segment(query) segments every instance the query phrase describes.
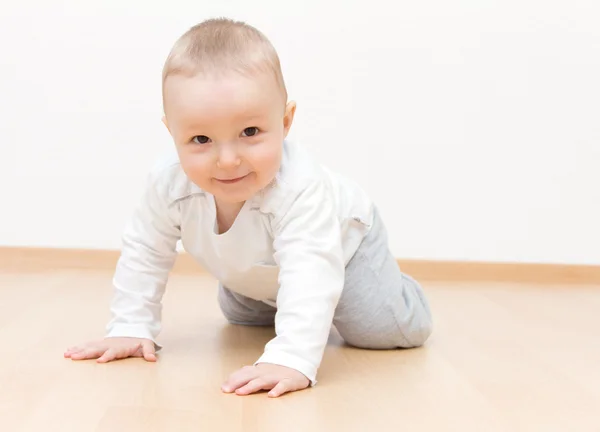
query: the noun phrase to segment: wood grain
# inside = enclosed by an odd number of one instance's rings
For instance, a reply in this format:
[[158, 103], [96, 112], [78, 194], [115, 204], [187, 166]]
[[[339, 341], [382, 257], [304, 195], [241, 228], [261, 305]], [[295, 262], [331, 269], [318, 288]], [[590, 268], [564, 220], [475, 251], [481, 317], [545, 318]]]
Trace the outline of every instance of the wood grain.
[[159, 339], [164, 348], [155, 364], [137, 358], [99, 365], [93, 361], [76, 362], [62, 358], [66, 347], [103, 336], [111, 294], [111, 269], [83, 269], [56, 269], [40, 272], [0, 271], [0, 431], [128, 432], [215, 431], [230, 432], [363, 431], [486, 431], [527, 432], [600, 431], [600, 335], [600, 285], [552, 285], [501, 283], [431, 282], [423, 284], [433, 311], [434, 333], [424, 347], [411, 350], [377, 351], [348, 348], [333, 329], [319, 374], [319, 383], [314, 388], [272, 400], [263, 393], [247, 397], [223, 394], [219, 387], [230, 372], [257, 359], [275, 331], [271, 328], [252, 328], [229, 325], [218, 310], [215, 280], [208, 275], [173, 274], [164, 299], [163, 331]]

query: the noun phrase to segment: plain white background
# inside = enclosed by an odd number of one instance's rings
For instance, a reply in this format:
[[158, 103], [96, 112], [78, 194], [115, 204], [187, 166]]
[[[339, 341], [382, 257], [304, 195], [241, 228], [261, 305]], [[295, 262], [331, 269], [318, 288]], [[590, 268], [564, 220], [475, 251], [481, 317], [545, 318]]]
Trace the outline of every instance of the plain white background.
[[279, 51], [290, 95], [299, 105], [292, 137], [313, 150], [323, 163], [359, 181], [380, 207], [388, 226], [392, 251], [401, 258], [582, 263], [600, 264], [600, 3], [594, 0], [550, 1], [546, 0], [368, 1], [224, 1], [174, 0], [168, 2], [121, 1], [31, 0], [1, 3], [0, 20], [0, 245], [93, 248], [119, 248], [122, 230], [139, 195], [149, 166], [172, 143], [161, 121], [160, 74], [165, 57], [176, 38], [196, 22], [217, 15], [246, 20], [265, 32]]

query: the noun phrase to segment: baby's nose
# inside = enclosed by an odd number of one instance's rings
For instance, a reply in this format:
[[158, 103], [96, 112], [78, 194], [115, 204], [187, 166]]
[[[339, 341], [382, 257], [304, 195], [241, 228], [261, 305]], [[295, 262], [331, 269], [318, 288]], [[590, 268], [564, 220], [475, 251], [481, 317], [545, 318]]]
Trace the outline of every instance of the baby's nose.
[[241, 160], [237, 152], [232, 149], [227, 148], [223, 148], [219, 153], [217, 162], [217, 166], [222, 169], [230, 168], [239, 166], [241, 164]]

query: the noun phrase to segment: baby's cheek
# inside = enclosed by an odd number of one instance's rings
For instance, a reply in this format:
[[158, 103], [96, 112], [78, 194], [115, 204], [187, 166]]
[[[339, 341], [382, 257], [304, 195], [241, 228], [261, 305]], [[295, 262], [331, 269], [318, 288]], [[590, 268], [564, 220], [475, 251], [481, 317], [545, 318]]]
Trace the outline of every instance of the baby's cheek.
[[205, 184], [210, 181], [210, 177], [209, 173], [213, 171], [208, 165], [206, 160], [195, 155], [197, 157], [191, 156], [185, 156], [180, 158], [181, 166], [186, 175], [193, 181], [198, 184], [201, 183]]
[[199, 170], [192, 168], [188, 170], [184, 168], [184, 171], [187, 177], [196, 185], [200, 188], [208, 191], [211, 187], [211, 183], [210, 178], [205, 175], [202, 171], [203, 170]]
[[265, 153], [263, 163], [264, 168], [264, 172], [270, 175], [275, 175], [280, 168], [282, 155], [281, 145], [274, 145]]
[[273, 157], [263, 161], [262, 168], [259, 173], [258, 180], [260, 183], [261, 188], [269, 184], [276, 176], [280, 166], [280, 158]]

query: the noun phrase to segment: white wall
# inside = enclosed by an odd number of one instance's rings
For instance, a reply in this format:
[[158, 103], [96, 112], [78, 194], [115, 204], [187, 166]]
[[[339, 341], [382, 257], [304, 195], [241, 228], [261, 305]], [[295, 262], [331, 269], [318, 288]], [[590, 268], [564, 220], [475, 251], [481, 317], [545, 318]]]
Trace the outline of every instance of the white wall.
[[399, 257], [415, 258], [584, 263], [600, 264], [600, 4], [596, 1], [502, 0], [332, 2], [312, 0], [285, 2], [273, 0], [234, 1], [174, 0], [167, 2], [122, 1], [32, 0], [1, 2], [0, 19], [0, 245], [102, 248], [120, 248], [120, 234], [140, 191], [148, 166], [171, 142], [160, 121], [160, 71], [172, 42], [191, 25], [217, 14], [250, 21], [268, 35], [280, 52], [291, 96], [300, 106], [293, 136], [314, 150], [324, 163], [360, 181], [377, 202], [388, 223], [392, 250]]

